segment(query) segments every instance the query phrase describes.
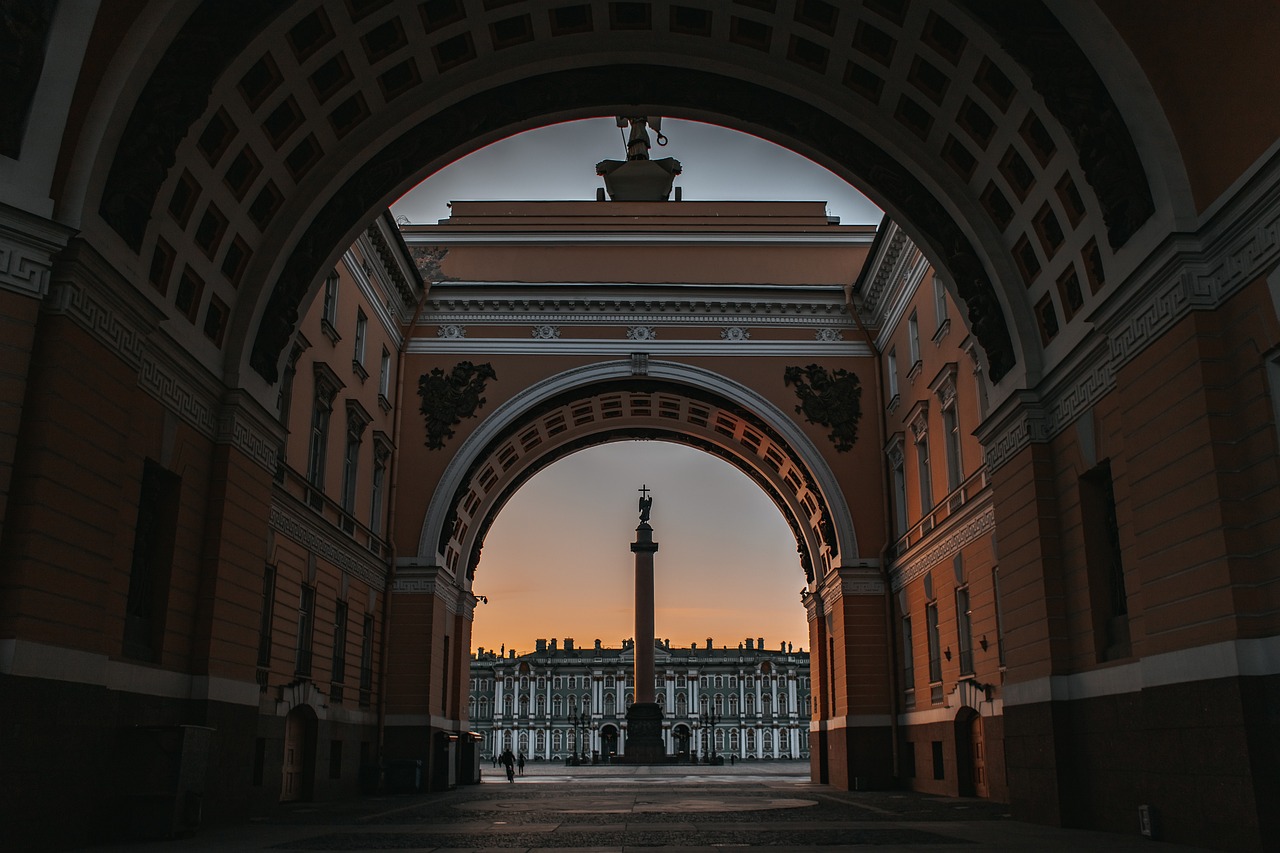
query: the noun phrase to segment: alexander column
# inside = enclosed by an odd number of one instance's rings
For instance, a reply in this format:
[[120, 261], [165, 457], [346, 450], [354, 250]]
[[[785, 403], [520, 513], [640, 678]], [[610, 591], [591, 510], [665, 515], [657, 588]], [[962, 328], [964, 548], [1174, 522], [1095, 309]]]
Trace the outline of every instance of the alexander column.
[[642, 486], [639, 506], [641, 523], [636, 529], [637, 537], [630, 547], [635, 556], [635, 632], [633, 649], [635, 672], [634, 702], [627, 714], [628, 723], [625, 756], [627, 762], [637, 764], [665, 762], [666, 752], [662, 737], [662, 711], [655, 698], [654, 635], [655, 631], [654, 608], [654, 554], [658, 550], [649, 521], [652, 499], [646, 486]]

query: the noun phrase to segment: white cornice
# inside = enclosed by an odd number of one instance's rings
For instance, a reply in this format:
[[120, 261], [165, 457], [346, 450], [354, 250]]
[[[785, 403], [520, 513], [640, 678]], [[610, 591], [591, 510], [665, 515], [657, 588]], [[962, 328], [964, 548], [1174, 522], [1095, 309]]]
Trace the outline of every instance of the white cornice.
[[585, 233], [578, 231], [561, 231], [495, 232], [491, 230], [473, 232], [443, 231], [426, 233], [408, 232], [403, 235], [407, 245], [449, 246], [454, 245], [514, 245], [553, 244], [557, 246], [574, 245], [695, 245], [770, 246], [791, 245], [811, 247], [818, 246], [870, 246], [876, 236], [871, 232], [848, 234], [757, 232], [641, 232], [631, 231]]
[[663, 340], [537, 339], [498, 338], [415, 338], [409, 342], [406, 351], [411, 354], [529, 355], [586, 355], [625, 358], [632, 352], [641, 351], [651, 355], [692, 357], [707, 356], [760, 356], [815, 357], [821, 355], [845, 357], [871, 357], [871, 350], [865, 343], [848, 341], [678, 340], [667, 341]]

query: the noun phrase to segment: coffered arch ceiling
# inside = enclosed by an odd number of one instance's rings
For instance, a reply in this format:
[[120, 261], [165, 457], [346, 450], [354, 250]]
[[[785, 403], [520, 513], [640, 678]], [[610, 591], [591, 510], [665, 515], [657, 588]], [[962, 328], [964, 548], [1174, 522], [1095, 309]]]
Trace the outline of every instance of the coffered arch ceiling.
[[1039, 0], [866, 0], [858, 5], [809, 0], [773, 0], [704, 6], [671, 2], [500, 3], [476, 0], [323, 0], [278, 4], [246, 0], [205, 0], [173, 35], [151, 46], [161, 57], [107, 139], [118, 138], [90, 200], [117, 239], [123, 267], [147, 271], [150, 297], [205, 334], [198, 354], [221, 374], [272, 385], [298, 316], [341, 251], [375, 214], [425, 175], [477, 147], [519, 130], [562, 119], [630, 111], [707, 119], [760, 134], [813, 158], [860, 187], [905, 227], [943, 273], [967, 308], [969, 326], [986, 354], [989, 378], [1035, 382], [1044, 366], [1043, 310], [1055, 290], [1097, 295], [1107, 287], [1117, 256], [1156, 211], [1148, 172], [1115, 100], [1085, 53]]
[[[567, 455], [590, 446], [622, 440], [662, 440], [686, 444], [722, 458], [754, 480], [779, 508], [795, 536], [799, 563], [809, 583], [835, 566], [857, 564], [857, 539], [845, 495], [822, 455], [790, 418], [753, 391], [718, 374], [674, 362], [652, 361], [638, 374], [630, 361], [613, 361], [569, 371], [538, 382], [498, 408], [457, 450], [426, 508], [417, 557], [472, 579], [488, 529], [508, 500], [534, 474]], [[879, 484], [868, 484], [868, 493], [874, 493]]]

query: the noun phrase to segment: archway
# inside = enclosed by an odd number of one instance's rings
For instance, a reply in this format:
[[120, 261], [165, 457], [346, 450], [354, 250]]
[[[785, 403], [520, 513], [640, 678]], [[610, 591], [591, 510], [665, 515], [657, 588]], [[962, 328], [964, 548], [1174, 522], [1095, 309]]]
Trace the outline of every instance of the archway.
[[630, 362], [601, 362], [536, 382], [502, 405], [460, 447], [447, 466], [426, 512], [417, 557], [474, 576], [485, 534], [500, 509], [520, 485], [541, 468], [578, 449], [611, 440], [660, 437], [685, 442], [727, 460], [761, 486], [783, 513], [795, 536], [801, 565], [809, 583], [837, 564], [855, 565], [858, 558], [852, 515], [837, 477], [809, 438], [759, 392], [725, 377], [678, 362], [648, 361], [642, 377]]

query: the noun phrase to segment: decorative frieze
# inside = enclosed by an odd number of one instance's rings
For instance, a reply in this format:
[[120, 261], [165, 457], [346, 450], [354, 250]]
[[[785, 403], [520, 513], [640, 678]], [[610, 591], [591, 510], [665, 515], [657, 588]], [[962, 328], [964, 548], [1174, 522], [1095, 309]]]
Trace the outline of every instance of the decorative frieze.
[[815, 335], [816, 342], [829, 343], [839, 342], [843, 340], [843, 336], [839, 329], [826, 327], [816, 330]]
[[975, 514], [964, 518], [953, 525], [949, 523], [935, 533], [935, 537], [919, 553], [910, 555], [904, 560], [895, 565], [891, 573], [893, 590], [898, 590], [927, 572], [931, 568], [949, 559], [965, 547], [993, 531], [995, 526], [993, 506], [989, 502]]
[[12, 291], [40, 299], [48, 293], [54, 257], [64, 248], [73, 233], [70, 229], [45, 219], [27, 214], [17, 209], [0, 205], [0, 289]]
[[749, 331], [745, 328], [740, 326], [731, 326], [721, 330], [720, 336], [722, 340], [733, 342], [737, 342], [749, 340], [751, 336]]
[[270, 510], [269, 523], [270, 528], [304, 546], [321, 558], [359, 579], [375, 590], [383, 590], [385, 586], [385, 565], [354, 547], [334, 528], [319, 529], [315, 520], [300, 517], [274, 502]]
[[632, 326], [627, 328], [626, 337], [628, 341], [649, 341], [656, 340], [657, 336], [654, 327], [648, 326]]
[[466, 331], [465, 327], [459, 324], [445, 324], [439, 326], [437, 330], [437, 336], [442, 339], [451, 340], [458, 340], [466, 338]]
[[559, 339], [561, 335], [560, 328], [554, 325], [545, 324], [534, 326], [532, 333], [533, 340], [554, 340]]

